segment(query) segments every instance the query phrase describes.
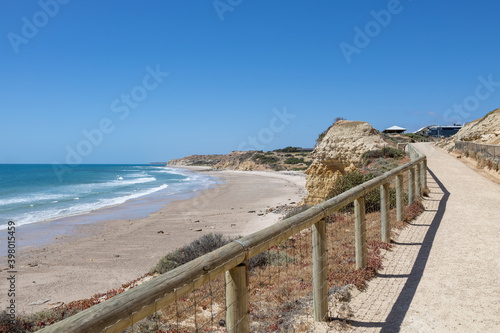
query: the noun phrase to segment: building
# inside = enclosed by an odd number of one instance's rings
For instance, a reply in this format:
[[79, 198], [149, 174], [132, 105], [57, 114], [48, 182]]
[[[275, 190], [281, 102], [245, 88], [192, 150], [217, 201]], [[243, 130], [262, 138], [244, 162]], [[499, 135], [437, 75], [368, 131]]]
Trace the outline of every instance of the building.
[[407, 129], [397, 126], [392, 126], [382, 131], [383, 133], [390, 134], [401, 134], [405, 132], [406, 130]]
[[445, 126], [441, 126], [438, 125], [434, 126], [430, 126], [428, 129], [427, 134], [428, 136], [437, 137], [449, 137], [457, 133], [463, 126], [461, 125]]

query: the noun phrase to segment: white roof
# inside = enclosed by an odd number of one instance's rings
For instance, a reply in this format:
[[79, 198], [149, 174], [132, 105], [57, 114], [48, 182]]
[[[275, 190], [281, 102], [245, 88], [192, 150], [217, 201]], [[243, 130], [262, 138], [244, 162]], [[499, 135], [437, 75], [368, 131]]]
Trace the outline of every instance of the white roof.
[[402, 130], [406, 131], [406, 128], [404, 128], [397, 126], [393, 126], [386, 129], [387, 130]]

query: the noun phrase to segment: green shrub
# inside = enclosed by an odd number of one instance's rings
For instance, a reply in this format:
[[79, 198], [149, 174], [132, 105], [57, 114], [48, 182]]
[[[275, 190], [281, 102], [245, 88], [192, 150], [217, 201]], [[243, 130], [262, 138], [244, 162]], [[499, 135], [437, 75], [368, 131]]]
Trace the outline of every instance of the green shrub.
[[189, 244], [166, 255], [165, 257], [161, 258], [157, 265], [149, 271], [151, 274], [158, 273], [162, 274], [193, 260], [205, 254], [215, 250], [231, 242], [231, 239], [225, 237], [221, 234], [206, 234], [193, 241]]
[[429, 139], [428, 136], [424, 136], [412, 133], [405, 133], [404, 135], [416, 141], [427, 141]]
[[391, 159], [380, 158], [373, 161], [370, 166], [370, 173], [371, 173], [375, 176], [379, 176], [399, 166], [398, 163]]
[[284, 162], [286, 164], [294, 164], [305, 163], [304, 159], [302, 158], [291, 157], [287, 158]]
[[252, 160], [258, 162], [262, 164], [274, 164], [278, 162], [279, 162], [279, 159], [277, 157], [264, 155], [265, 154], [257, 154], [252, 157]]
[[372, 160], [379, 158], [389, 158], [400, 159], [406, 156], [405, 152], [401, 150], [390, 147], [384, 147], [384, 148], [376, 150], [366, 151], [368, 152], [363, 153], [362, 158], [364, 166], [365, 165], [369, 164]]
[[[374, 174], [370, 173], [364, 174], [359, 171], [355, 171], [341, 176], [337, 179], [335, 184], [333, 188], [329, 193], [327, 199], [332, 198], [352, 188], [370, 180], [376, 178]], [[369, 212], [380, 211], [380, 190], [376, 189], [366, 194], [365, 199], [365, 203], [366, 211]], [[392, 208], [396, 206], [396, 196], [395, 189], [390, 188], [389, 192], [390, 198], [390, 207]], [[342, 211], [353, 211], [353, 202], [342, 209]]]

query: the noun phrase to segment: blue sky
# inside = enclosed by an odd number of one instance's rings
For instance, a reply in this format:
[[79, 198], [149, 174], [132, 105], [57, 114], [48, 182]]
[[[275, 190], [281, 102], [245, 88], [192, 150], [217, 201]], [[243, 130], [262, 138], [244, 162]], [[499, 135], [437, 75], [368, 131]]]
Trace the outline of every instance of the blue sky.
[[312, 147], [318, 135], [337, 117], [367, 121], [380, 130], [393, 125], [403, 126], [412, 131], [426, 125], [471, 121], [500, 106], [500, 79], [499, 60], [500, 2], [491, 0], [480, 1], [381, 0], [373, 1], [265, 1], [261, 0], [149, 1], [42, 0], [38, 1], [2, 1], [0, 5], [0, 82], [1, 100], [0, 163], [143, 163], [166, 160], [192, 154], [226, 153], [239, 149], [257, 149], [270, 150], [287, 146]]

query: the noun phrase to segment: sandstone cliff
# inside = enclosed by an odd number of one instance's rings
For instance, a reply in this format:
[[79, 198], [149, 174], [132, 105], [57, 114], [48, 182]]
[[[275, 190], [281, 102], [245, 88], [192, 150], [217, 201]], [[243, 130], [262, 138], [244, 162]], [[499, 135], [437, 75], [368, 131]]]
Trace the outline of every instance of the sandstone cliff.
[[443, 141], [438, 145], [446, 149], [451, 149], [456, 141], [470, 141], [478, 143], [500, 145], [500, 109], [497, 109], [487, 114], [483, 117], [467, 124], [457, 133], [453, 136]]
[[495, 144], [498, 145], [500, 144], [500, 109], [496, 109], [483, 117], [467, 124], [454, 136], [454, 140], [459, 141], [473, 141], [479, 143]]
[[310, 167], [306, 170], [306, 177], [307, 181], [306, 186], [310, 196], [304, 201], [308, 204], [317, 204], [325, 200], [329, 191], [332, 189], [338, 176], [354, 170], [362, 163], [361, 158], [363, 153], [367, 151], [383, 148], [387, 144], [379, 132], [366, 122], [339, 120], [333, 125], [327, 131], [319, 142], [312, 154], [313, 162]]
[[294, 147], [288, 147], [286, 148], [268, 152], [256, 151], [234, 151], [227, 155], [193, 155], [185, 157], [181, 159], [175, 159], [168, 162], [167, 166], [208, 166], [220, 170], [226, 169], [244, 171], [270, 171], [293, 170], [305, 170], [311, 163], [310, 152], [304, 151], [300, 148]]

